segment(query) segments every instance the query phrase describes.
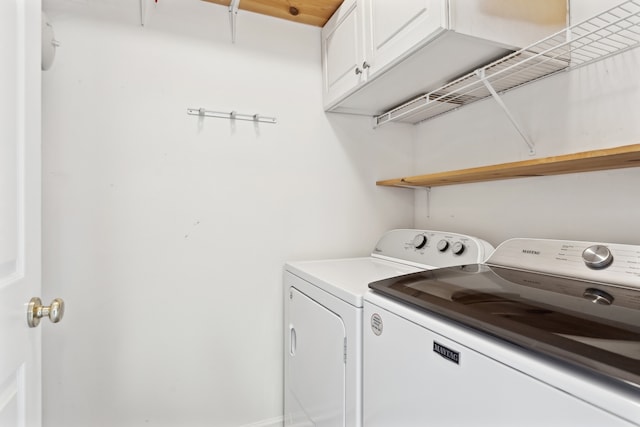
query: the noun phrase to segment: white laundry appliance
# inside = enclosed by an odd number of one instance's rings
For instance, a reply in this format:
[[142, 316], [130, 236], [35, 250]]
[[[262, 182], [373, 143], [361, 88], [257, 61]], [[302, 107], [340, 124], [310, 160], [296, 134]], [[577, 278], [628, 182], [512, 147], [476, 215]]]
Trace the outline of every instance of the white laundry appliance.
[[364, 368], [363, 424], [367, 427], [407, 427], [431, 425], [454, 426], [608, 426], [640, 426], [640, 246], [554, 240], [514, 239], [501, 244], [484, 264], [438, 269], [374, 282], [370, 286], [374, 291], [365, 295], [363, 340]]
[[340, 426], [357, 427], [362, 425], [362, 318], [363, 296], [368, 290], [368, 284], [373, 281], [421, 271], [436, 267], [483, 262], [493, 249], [489, 243], [474, 237], [454, 233], [420, 230], [400, 229], [387, 232], [379, 239], [370, 257], [296, 262], [286, 263], [284, 274], [284, 360], [285, 383], [284, 398], [284, 410], [285, 426], [318, 426], [335, 427]]

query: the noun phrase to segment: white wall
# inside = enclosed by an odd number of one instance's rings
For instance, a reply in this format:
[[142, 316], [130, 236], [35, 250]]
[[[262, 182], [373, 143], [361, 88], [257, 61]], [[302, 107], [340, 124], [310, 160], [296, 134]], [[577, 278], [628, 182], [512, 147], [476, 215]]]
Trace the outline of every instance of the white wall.
[[[536, 145], [535, 157], [529, 156], [527, 147], [498, 106], [491, 98], [417, 126], [415, 173], [422, 174], [592, 150], [640, 143], [640, 78], [640, 51], [636, 50], [508, 92], [503, 99]], [[511, 237], [536, 237], [640, 244], [640, 229], [637, 222], [640, 217], [640, 168], [633, 168], [550, 177], [538, 177], [433, 188], [428, 198], [426, 190], [415, 190], [417, 227], [454, 230], [480, 236], [496, 245]], [[572, 21], [579, 22], [618, 1], [582, 1], [572, 1]]]
[[[160, 0], [156, 6], [150, 1], [146, 26], [139, 25], [137, 0], [44, 0], [44, 6], [61, 43], [53, 69], [43, 74], [43, 243], [44, 299], [62, 296], [68, 305], [64, 321], [55, 327], [44, 326], [44, 427], [207, 426], [238, 426], [252, 423], [277, 424], [282, 412], [282, 315], [281, 268], [286, 259], [337, 257], [367, 254], [382, 231], [413, 224], [413, 194], [374, 186], [376, 180], [400, 175], [411, 169], [413, 128], [393, 127], [373, 131], [368, 119], [324, 115], [322, 109], [319, 29], [243, 12], [238, 15], [237, 44], [230, 44], [227, 8], [195, 0]], [[198, 118], [185, 114], [188, 107], [273, 115], [279, 120], [276, 125]]]
[[[226, 8], [195, 0], [162, 0], [149, 6], [146, 27], [140, 28], [137, 0], [43, 0], [62, 46], [52, 69], [43, 74], [43, 248], [44, 300], [61, 295], [69, 305], [64, 322], [44, 331], [44, 427], [107, 426], [239, 426], [253, 423], [278, 424], [282, 401], [281, 268], [284, 260], [365, 255], [384, 229], [411, 226], [476, 234], [496, 244], [512, 236], [526, 236], [640, 243], [638, 188], [640, 169], [633, 169], [432, 188], [427, 206], [424, 191], [374, 187], [377, 179], [529, 159], [526, 146], [491, 99], [414, 127], [392, 125], [372, 131], [369, 120], [322, 113], [319, 29], [242, 12], [238, 16], [237, 44], [231, 45]], [[640, 52], [633, 52], [510, 92], [504, 98], [536, 144], [537, 157], [639, 143]], [[262, 125], [186, 116], [186, 107], [276, 115], [278, 125]], [[603, 1], [574, 2], [573, 22], [591, 15]]]

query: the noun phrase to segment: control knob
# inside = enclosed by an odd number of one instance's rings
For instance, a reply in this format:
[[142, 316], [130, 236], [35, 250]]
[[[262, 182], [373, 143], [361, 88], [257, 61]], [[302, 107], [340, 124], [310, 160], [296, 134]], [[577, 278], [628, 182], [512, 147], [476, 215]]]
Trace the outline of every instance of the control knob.
[[412, 242], [412, 245], [417, 249], [422, 249], [427, 243], [427, 237], [424, 235], [418, 235], [416, 236], [415, 236]]
[[592, 269], [603, 269], [609, 266], [613, 261], [613, 256], [610, 251], [606, 246], [600, 245], [593, 245], [584, 250], [582, 254], [583, 261], [585, 262], [586, 266]]
[[449, 242], [447, 240], [443, 239], [439, 241], [437, 245], [437, 249], [441, 252], [442, 252], [446, 251], [449, 246]]
[[463, 243], [461, 242], [455, 242], [452, 247], [452, 251], [454, 255], [460, 255], [465, 251], [465, 247]]

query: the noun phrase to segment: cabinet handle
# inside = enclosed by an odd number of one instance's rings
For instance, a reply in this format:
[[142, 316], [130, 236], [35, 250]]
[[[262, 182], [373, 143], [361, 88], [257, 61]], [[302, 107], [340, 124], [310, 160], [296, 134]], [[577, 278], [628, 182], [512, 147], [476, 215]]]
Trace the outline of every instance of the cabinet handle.
[[362, 74], [363, 71], [358, 67], [356, 67], [355, 70], [355, 74], [357, 75]]
[[367, 63], [369, 62], [364, 61], [362, 65], [363, 70], [370, 68], [370, 64]]
[[297, 335], [294, 327], [290, 325], [290, 354], [291, 356], [295, 356], [297, 344]]

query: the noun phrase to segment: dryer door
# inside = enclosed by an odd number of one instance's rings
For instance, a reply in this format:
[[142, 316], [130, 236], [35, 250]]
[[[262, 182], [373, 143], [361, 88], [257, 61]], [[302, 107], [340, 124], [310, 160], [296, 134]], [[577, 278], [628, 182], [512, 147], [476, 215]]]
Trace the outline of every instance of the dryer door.
[[346, 334], [342, 318], [294, 288], [290, 288], [289, 313], [287, 368], [289, 381], [285, 406], [286, 425], [305, 426], [344, 426], [345, 418], [345, 346]]

